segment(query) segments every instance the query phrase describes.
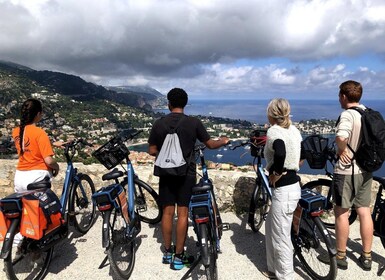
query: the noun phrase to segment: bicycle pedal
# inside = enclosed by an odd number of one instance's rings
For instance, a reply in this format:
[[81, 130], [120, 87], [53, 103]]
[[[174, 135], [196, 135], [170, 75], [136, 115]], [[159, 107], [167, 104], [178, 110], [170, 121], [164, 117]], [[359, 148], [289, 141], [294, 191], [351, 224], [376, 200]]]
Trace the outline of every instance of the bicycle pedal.
[[223, 231], [230, 230], [230, 224], [228, 223], [223, 223], [222, 222], [221, 227]]

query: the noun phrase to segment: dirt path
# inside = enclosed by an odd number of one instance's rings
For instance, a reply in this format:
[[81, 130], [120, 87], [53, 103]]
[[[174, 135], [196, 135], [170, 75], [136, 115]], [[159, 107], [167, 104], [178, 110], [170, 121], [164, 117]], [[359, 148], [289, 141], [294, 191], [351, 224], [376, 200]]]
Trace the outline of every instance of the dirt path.
[[[222, 252], [219, 256], [218, 263], [219, 280], [250, 279], [265, 279], [261, 272], [266, 269], [264, 235], [264, 226], [259, 233], [253, 233], [246, 225], [245, 219], [237, 216], [233, 213], [222, 213], [222, 220], [230, 224], [230, 230], [223, 233], [221, 244]], [[87, 235], [80, 237], [71, 235], [68, 240], [55, 247], [54, 258], [51, 264], [49, 273], [46, 278], [47, 280], [90, 279], [111, 279], [108, 263], [104, 267], [99, 268], [105, 257], [101, 244], [101, 220], [100, 217]], [[139, 280], [150, 279], [180, 279], [187, 270], [186, 268], [180, 271], [172, 271], [168, 266], [161, 263], [161, 253], [160, 249], [161, 239], [160, 225], [152, 226], [142, 223], [142, 230], [139, 236], [135, 267], [131, 279]], [[345, 271], [338, 270], [337, 279], [378, 279], [377, 272], [380, 266], [385, 265], [385, 251], [379, 238], [375, 237], [373, 247], [373, 266], [370, 272], [363, 271], [356, 262], [360, 251], [359, 224], [357, 220], [351, 227], [351, 238], [348, 244], [349, 269]], [[188, 238], [188, 251], [192, 253], [196, 252], [195, 237], [192, 227], [189, 227]], [[202, 268], [196, 268], [188, 279], [206, 279], [202, 276], [204, 272]], [[310, 279], [297, 263], [295, 268], [296, 274], [296, 279]], [[4, 275], [0, 274], [0, 278], [4, 280]], [[381, 277], [385, 279], [385, 274]]]

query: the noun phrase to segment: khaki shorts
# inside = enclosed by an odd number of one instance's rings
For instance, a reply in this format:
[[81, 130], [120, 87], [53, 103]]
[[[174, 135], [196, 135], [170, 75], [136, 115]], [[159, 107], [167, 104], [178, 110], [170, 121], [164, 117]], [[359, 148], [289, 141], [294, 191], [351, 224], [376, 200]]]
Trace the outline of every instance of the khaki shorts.
[[348, 175], [334, 174], [333, 177], [332, 190], [335, 204], [343, 208], [350, 208], [354, 205], [356, 207], [370, 207], [371, 199], [372, 173], [363, 173], [361, 174], [354, 174], [354, 189], [352, 186], [352, 175]]

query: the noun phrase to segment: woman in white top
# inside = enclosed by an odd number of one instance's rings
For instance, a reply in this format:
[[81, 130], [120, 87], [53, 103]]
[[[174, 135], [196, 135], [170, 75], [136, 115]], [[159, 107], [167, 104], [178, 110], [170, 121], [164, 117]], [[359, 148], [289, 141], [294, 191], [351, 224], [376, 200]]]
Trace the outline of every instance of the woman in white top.
[[266, 160], [266, 168], [269, 172], [269, 181], [272, 188], [272, 202], [270, 210], [265, 223], [266, 253], [268, 271], [263, 274], [268, 277], [288, 280], [294, 279], [293, 256], [293, 249], [290, 237], [293, 214], [301, 195], [300, 180], [297, 174], [299, 167], [302, 137], [299, 131], [291, 122], [290, 117], [290, 106], [288, 100], [279, 98], [271, 100], [268, 106], [267, 111], [268, 120], [271, 125], [267, 133], [267, 141], [265, 146], [264, 153]]

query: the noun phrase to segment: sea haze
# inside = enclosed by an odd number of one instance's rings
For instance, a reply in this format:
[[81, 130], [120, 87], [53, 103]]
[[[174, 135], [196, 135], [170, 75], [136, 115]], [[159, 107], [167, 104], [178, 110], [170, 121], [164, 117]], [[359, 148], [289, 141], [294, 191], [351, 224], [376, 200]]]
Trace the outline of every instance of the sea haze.
[[[235, 119], [247, 120], [254, 123], [262, 124], [267, 123], [266, 110], [269, 100], [193, 100], [189, 101], [188, 105], [185, 109], [185, 113], [189, 115], [197, 115], [221, 117], [225, 117]], [[335, 100], [289, 100], [291, 107], [292, 120], [297, 121], [315, 119], [337, 119], [342, 110], [337, 99]], [[250, 155], [249, 151], [241, 149], [233, 151], [222, 149], [216, 150], [205, 150], [206, 159], [220, 163], [229, 162], [240, 165], [250, 164], [253, 159]], [[380, 112], [385, 117], [385, 100], [363, 100], [362, 103], [367, 106]], [[301, 168], [301, 173], [312, 174], [322, 174], [324, 170], [311, 170], [306, 162]], [[378, 176], [385, 176], [385, 164], [381, 169], [374, 174]], [[143, 147], [136, 147], [140, 150], [147, 150]], [[168, 113], [168, 110], [159, 110], [163, 112]]]
[[[199, 115], [221, 117], [236, 119], [246, 120], [260, 124], [267, 123], [266, 110], [269, 100], [190, 100], [185, 109], [186, 114], [193, 115]], [[337, 119], [342, 110], [338, 101], [339, 100], [317, 100], [313, 101], [309, 100], [290, 100], [292, 120], [297, 121], [313, 119]], [[379, 111], [385, 116], [385, 100], [380, 100], [376, 101], [372, 100], [362, 102], [367, 106]], [[165, 109], [164, 112], [168, 113]]]

